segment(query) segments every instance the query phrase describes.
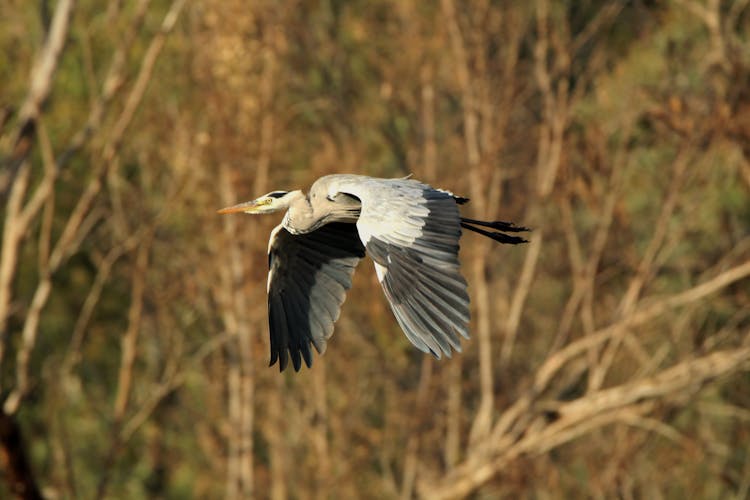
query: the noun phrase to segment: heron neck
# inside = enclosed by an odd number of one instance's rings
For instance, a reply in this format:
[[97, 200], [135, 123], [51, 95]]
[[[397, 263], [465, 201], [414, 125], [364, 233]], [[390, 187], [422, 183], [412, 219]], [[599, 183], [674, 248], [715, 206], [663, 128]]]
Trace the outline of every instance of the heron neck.
[[326, 197], [316, 196], [311, 203], [311, 196], [305, 196], [300, 190], [290, 201], [288, 210], [282, 224], [291, 234], [304, 234], [309, 233], [328, 223], [337, 222], [355, 223], [359, 216], [361, 205], [359, 201], [353, 198], [351, 200], [342, 198], [335, 200], [331, 200]]
[[317, 228], [316, 221], [317, 218], [314, 215], [314, 211], [308, 199], [300, 189], [289, 194], [291, 195], [289, 200], [288, 209], [281, 224], [292, 234], [304, 234], [312, 231]]

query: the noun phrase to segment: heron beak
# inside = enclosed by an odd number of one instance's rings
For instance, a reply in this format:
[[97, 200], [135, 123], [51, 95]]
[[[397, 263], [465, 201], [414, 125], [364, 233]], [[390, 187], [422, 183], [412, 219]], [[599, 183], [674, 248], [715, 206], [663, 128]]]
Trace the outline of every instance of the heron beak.
[[216, 212], [219, 214], [244, 213], [254, 214], [252, 213], [261, 213], [263, 208], [271, 203], [273, 199], [265, 197], [221, 209]]

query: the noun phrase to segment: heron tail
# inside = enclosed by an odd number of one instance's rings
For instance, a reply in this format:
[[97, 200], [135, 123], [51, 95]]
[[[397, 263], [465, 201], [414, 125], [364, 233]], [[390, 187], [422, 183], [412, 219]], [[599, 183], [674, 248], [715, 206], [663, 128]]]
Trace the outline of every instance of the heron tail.
[[[504, 233], [514, 233], [530, 231], [530, 229], [522, 226], [517, 226], [511, 222], [497, 221], [482, 221], [462, 217], [460, 225], [464, 228], [492, 239], [500, 243], [509, 244], [515, 244], [526, 243], [529, 241], [519, 236], [508, 235]], [[476, 226], [487, 227], [498, 231], [489, 231]]]

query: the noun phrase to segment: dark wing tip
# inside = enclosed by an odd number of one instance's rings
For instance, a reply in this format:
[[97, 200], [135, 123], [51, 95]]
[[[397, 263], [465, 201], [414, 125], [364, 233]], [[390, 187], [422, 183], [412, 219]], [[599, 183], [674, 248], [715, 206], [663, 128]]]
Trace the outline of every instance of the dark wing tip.
[[305, 350], [304, 348], [298, 349], [284, 349], [284, 353], [280, 355], [276, 352], [272, 350], [270, 362], [268, 366], [271, 367], [278, 362], [279, 366], [279, 372], [283, 372], [288, 366], [288, 358], [291, 357], [293, 367], [295, 372], [299, 372], [302, 366], [302, 360], [304, 360], [305, 364], [308, 368], [311, 368], [313, 363], [309, 347]]

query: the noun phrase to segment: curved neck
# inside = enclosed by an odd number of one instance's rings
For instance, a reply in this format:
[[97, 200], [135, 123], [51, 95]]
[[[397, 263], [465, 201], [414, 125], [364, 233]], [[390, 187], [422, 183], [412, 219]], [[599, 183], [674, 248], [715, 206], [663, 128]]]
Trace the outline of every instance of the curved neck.
[[361, 206], [359, 200], [351, 197], [338, 197], [332, 200], [325, 196], [312, 196], [312, 202], [311, 197], [303, 195], [301, 191], [296, 191], [289, 201], [289, 208], [282, 223], [285, 228], [292, 234], [302, 234], [309, 233], [330, 222], [340, 222], [355, 223], [359, 217]]
[[288, 209], [282, 222], [283, 227], [293, 234], [302, 234], [310, 232], [317, 228], [314, 211], [308, 199], [300, 189], [287, 194], [285, 198], [286, 205]]

